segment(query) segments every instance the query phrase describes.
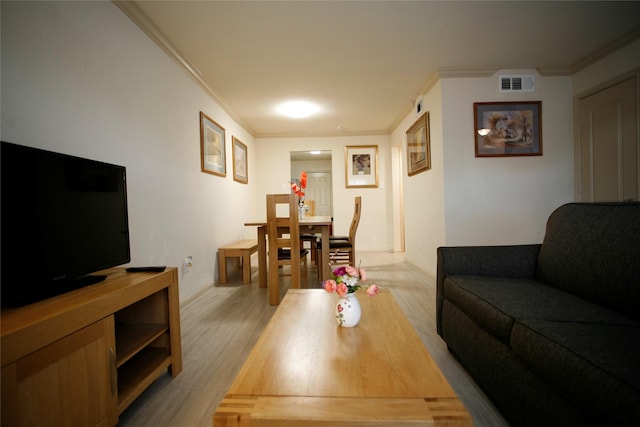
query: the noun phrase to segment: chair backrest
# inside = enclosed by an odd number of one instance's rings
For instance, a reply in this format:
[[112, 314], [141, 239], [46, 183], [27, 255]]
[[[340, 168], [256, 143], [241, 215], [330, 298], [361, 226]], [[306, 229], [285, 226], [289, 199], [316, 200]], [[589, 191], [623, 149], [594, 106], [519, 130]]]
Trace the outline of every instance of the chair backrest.
[[361, 196], [357, 196], [355, 199], [354, 215], [350, 226], [349, 233], [349, 241], [353, 246], [355, 243], [355, 238], [357, 229], [359, 224], [361, 213], [361, 209], [362, 205]]
[[[301, 279], [300, 274], [301, 261], [300, 254], [300, 241], [298, 215], [298, 211], [295, 194], [267, 194], [266, 199], [268, 246], [269, 282], [275, 284], [279, 279], [279, 275], [278, 270], [280, 265], [291, 265], [291, 273], [292, 287], [298, 287]], [[278, 290], [278, 286], [269, 285], [270, 301], [276, 300], [275, 305], [279, 299], [279, 295], [271, 295], [272, 290]], [[278, 216], [278, 205], [285, 205], [287, 216]], [[291, 253], [289, 258], [282, 258], [278, 256], [279, 250], [286, 250]]]
[[[299, 242], [299, 233], [298, 208], [295, 199], [295, 195], [293, 194], [269, 194], [266, 196], [267, 204], [267, 229], [269, 244], [273, 243], [275, 249], [290, 249], [293, 251], [300, 249]], [[278, 216], [278, 206], [283, 204], [286, 208], [286, 216]]]
[[315, 200], [305, 200], [305, 202], [304, 202], [308, 209], [308, 210], [307, 214], [310, 216], [315, 216]]

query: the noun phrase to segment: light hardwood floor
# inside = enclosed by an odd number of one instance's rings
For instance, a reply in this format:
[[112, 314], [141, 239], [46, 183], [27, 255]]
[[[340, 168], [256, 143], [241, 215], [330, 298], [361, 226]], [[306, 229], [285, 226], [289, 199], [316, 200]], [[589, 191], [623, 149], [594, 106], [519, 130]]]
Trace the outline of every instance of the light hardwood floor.
[[[268, 305], [267, 290], [257, 286], [257, 270], [254, 266], [251, 285], [242, 285], [241, 271], [231, 272], [228, 285], [213, 287], [193, 301], [181, 307], [183, 363], [183, 372], [173, 380], [168, 374], [163, 375], [129, 408], [121, 415], [119, 426], [131, 427], [138, 426], [195, 426], [199, 427], [212, 426], [212, 415], [276, 308]], [[447, 350], [446, 345], [436, 333], [435, 316], [435, 280], [404, 259], [403, 254], [375, 252], [360, 252], [361, 266], [366, 269], [369, 283], [375, 283], [391, 291], [434, 359], [472, 416], [476, 427], [499, 427], [508, 425], [481, 390]], [[309, 285], [317, 284], [315, 266], [309, 269]], [[280, 291], [283, 295], [287, 289], [287, 277], [283, 277], [285, 284]]]

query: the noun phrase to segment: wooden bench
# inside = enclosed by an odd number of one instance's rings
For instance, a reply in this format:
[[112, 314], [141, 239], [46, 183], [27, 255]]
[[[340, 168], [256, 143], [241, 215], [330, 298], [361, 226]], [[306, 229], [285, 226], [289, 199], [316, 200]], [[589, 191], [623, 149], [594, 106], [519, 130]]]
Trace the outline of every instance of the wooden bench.
[[247, 284], [251, 283], [251, 255], [258, 251], [258, 242], [254, 239], [248, 239], [239, 241], [232, 244], [219, 248], [218, 258], [219, 264], [219, 283], [223, 284], [227, 283], [227, 258], [239, 258], [242, 264], [243, 276], [243, 283]]

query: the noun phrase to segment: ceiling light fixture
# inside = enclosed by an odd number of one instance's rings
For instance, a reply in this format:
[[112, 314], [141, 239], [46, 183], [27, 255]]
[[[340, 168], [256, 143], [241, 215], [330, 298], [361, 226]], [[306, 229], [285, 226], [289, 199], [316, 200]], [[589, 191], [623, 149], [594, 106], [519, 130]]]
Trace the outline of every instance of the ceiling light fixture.
[[310, 154], [315, 155], [320, 155], [321, 153], [322, 152], [318, 150], [317, 150], [310, 151]]
[[280, 104], [277, 108], [277, 112], [291, 118], [306, 118], [318, 113], [320, 110], [319, 106], [310, 102], [304, 101], [290, 101]]

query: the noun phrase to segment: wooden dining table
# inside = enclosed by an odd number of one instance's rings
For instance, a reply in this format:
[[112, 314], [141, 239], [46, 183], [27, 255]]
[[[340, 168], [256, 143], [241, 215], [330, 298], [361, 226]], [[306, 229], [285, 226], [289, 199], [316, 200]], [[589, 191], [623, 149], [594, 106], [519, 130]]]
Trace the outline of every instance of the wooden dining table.
[[[258, 255], [259, 286], [263, 288], [267, 288], [267, 243], [266, 239], [267, 233], [267, 222], [251, 222], [245, 223], [245, 226], [257, 226]], [[300, 234], [321, 234], [322, 242], [329, 242], [330, 230], [332, 222], [330, 216], [307, 216], [299, 221], [299, 226]], [[331, 269], [329, 263], [325, 262], [322, 266], [317, 266], [320, 270], [320, 276], [323, 281], [331, 277]], [[325, 244], [322, 247], [322, 260], [329, 260], [329, 245]]]

